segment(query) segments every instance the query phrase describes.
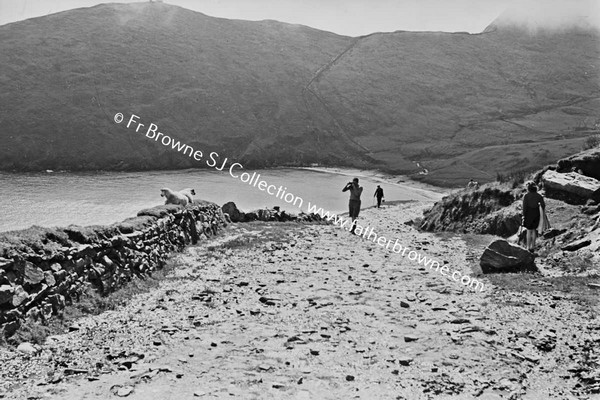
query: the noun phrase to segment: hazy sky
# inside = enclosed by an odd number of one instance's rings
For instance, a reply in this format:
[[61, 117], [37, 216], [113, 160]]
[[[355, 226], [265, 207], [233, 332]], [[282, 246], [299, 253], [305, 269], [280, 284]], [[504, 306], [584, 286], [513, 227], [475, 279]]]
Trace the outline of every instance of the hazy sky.
[[[227, 18], [253, 20], [273, 19], [285, 22], [301, 24], [345, 35], [355, 36], [378, 32], [386, 32], [398, 30], [423, 31], [445, 31], [449, 32], [464, 31], [475, 33], [480, 32], [499, 15], [506, 11], [515, 19], [525, 21], [534, 26], [559, 25], [568, 20], [600, 26], [600, 0], [164, 0], [165, 3], [177, 5], [212, 16]], [[89, 7], [103, 2], [95, 0], [0, 0], [0, 25], [20, 20], [80, 7]], [[126, 0], [119, 2], [134, 2]]]

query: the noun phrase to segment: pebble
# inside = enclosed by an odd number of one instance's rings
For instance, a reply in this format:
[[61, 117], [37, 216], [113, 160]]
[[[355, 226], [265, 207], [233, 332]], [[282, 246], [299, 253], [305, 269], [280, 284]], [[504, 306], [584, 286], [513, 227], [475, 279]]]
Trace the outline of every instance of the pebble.
[[134, 391], [134, 387], [130, 386], [126, 386], [119, 388], [116, 393], [117, 396], [121, 397], [125, 397], [130, 395]]
[[32, 344], [28, 342], [23, 342], [17, 347], [17, 351], [27, 354], [34, 354], [38, 352], [38, 349]]
[[410, 365], [413, 361], [413, 358], [406, 356], [402, 356], [398, 358], [398, 363], [401, 365], [406, 366]]

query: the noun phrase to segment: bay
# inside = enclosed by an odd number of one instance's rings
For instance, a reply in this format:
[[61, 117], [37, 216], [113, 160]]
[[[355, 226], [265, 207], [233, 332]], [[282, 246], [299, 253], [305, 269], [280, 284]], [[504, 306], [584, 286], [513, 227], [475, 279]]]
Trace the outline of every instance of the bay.
[[[32, 226], [105, 225], [135, 216], [139, 210], [163, 204], [165, 199], [160, 196], [160, 188], [167, 187], [174, 190], [194, 188], [198, 198], [214, 202], [220, 205], [233, 200], [241, 211], [250, 211], [260, 208], [278, 206], [287, 211], [295, 213], [302, 211], [307, 212], [309, 204], [334, 212], [347, 212], [348, 193], [342, 193], [341, 189], [352, 178], [341, 172], [328, 172], [300, 169], [280, 169], [245, 171], [260, 174], [260, 179], [277, 188], [281, 187], [280, 197], [284, 191], [293, 195], [296, 205], [302, 204], [301, 208], [288, 203], [283, 199], [272, 195], [231, 176], [228, 171], [196, 170], [127, 172], [92, 172], [78, 173], [70, 172], [8, 173], [0, 172], [0, 184], [3, 188], [0, 200], [0, 231], [18, 230]], [[378, 183], [384, 188], [386, 200], [430, 200], [439, 198], [439, 194], [403, 184], [398, 184], [367, 176], [361, 178], [360, 184], [364, 187], [362, 208], [373, 205], [373, 194]]]

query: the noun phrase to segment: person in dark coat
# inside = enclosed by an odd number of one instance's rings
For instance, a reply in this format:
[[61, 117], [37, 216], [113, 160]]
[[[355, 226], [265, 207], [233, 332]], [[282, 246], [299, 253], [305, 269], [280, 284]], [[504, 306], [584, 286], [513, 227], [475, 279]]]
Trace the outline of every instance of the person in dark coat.
[[383, 189], [378, 185], [376, 190], [373, 196], [377, 198], [377, 208], [380, 208], [382, 199], [384, 196]]
[[522, 213], [522, 224], [527, 230], [527, 249], [533, 253], [535, 248], [535, 243], [537, 236], [537, 229], [542, 216], [540, 213], [540, 204], [543, 210], [545, 210], [545, 203], [543, 198], [537, 191], [537, 186], [532, 182], [528, 182], [526, 186], [528, 191], [523, 198]]

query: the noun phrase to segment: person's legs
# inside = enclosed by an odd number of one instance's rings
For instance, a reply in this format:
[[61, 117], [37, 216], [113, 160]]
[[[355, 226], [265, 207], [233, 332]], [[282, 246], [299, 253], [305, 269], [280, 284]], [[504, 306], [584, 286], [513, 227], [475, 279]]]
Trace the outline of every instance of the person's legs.
[[354, 233], [356, 226], [356, 220], [358, 216], [360, 209], [360, 201], [350, 201], [349, 206], [349, 215], [352, 221], [352, 227], [350, 231], [352, 233]]
[[351, 219], [351, 227], [350, 232], [353, 233], [354, 233], [355, 227], [356, 227], [355, 220], [356, 219], [354, 215], [355, 211], [354, 203], [351, 199], [351, 201], [349, 201], [349, 216]]
[[377, 208], [380, 208], [381, 204], [382, 197], [381, 199], [381, 197], [377, 197]]
[[535, 236], [536, 234], [534, 229], [527, 229], [527, 250], [533, 251], [535, 247]]

